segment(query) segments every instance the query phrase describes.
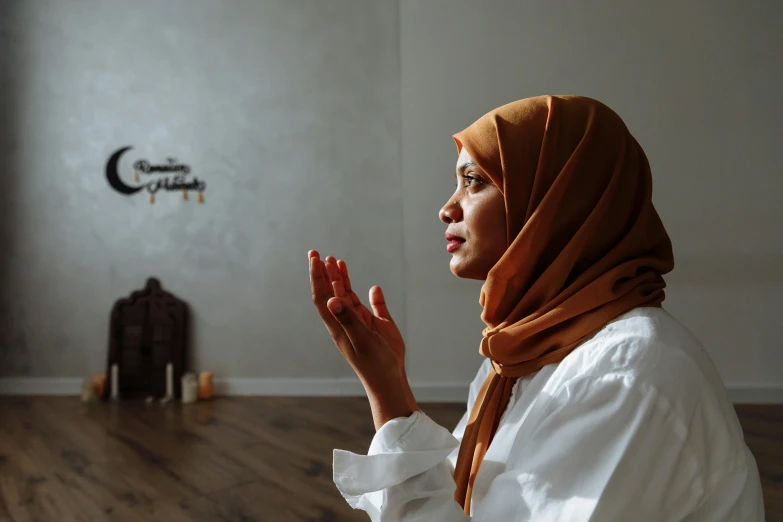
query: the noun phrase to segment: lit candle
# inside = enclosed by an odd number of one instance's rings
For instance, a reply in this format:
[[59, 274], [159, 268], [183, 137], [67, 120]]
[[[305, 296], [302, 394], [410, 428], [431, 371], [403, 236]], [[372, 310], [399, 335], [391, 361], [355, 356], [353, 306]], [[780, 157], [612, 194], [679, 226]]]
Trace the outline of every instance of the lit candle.
[[173, 398], [174, 394], [173, 387], [173, 363], [167, 363], [166, 368], [166, 398], [169, 399]]
[[213, 398], [213, 373], [211, 372], [205, 371], [200, 373], [199, 378], [199, 385], [198, 389], [199, 393], [199, 399], [205, 400]]
[[97, 374], [93, 376], [93, 380], [95, 387], [95, 393], [99, 399], [103, 399], [104, 395], [105, 386], [106, 378], [105, 374]]
[[111, 367], [111, 399], [115, 401], [119, 399], [118, 376], [118, 365], [114, 363]]

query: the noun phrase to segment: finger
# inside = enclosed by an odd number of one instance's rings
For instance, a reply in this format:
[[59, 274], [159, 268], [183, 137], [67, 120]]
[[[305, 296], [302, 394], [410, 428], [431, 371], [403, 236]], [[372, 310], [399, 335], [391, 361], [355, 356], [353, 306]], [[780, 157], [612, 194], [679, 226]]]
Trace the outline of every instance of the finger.
[[351, 302], [353, 302], [354, 306], [360, 305], [362, 301], [356, 293], [351, 286], [351, 279], [348, 275], [348, 267], [342, 259], [337, 261], [337, 265], [340, 270], [340, 275], [342, 275], [343, 281], [343, 285], [345, 288], [345, 293], [351, 298]]
[[368, 346], [368, 342], [370, 339], [370, 331], [358, 315], [355, 309], [347, 304], [343, 299], [337, 298], [329, 299], [328, 307], [344, 331], [348, 338], [355, 354], [359, 353]]
[[337, 264], [336, 259], [332, 256], [327, 256], [326, 263], [327, 271], [334, 294], [335, 297], [344, 297], [346, 292], [340, 271]]
[[319, 254], [314, 250], [309, 250], [308, 255], [309, 273], [312, 291], [314, 300], [317, 295], [321, 296], [324, 292], [322, 285], [323, 274], [321, 268]]
[[319, 263], [320, 269], [322, 275], [323, 285], [328, 295], [327, 299], [335, 296], [334, 294], [333, 287], [330, 283], [327, 273], [327, 269], [326, 265], [323, 260], [319, 259]]
[[377, 317], [393, 321], [387, 307], [383, 293], [381, 288], [377, 285], [370, 288], [369, 295], [370, 302], [374, 315]]
[[312, 300], [331, 337], [339, 347], [346, 342], [347, 338], [342, 328], [327, 307], [328, 300], [334, 297], [331, 288], [324, 277], [325, 269], [323, 261], [315, 256], [310, 256], [310, 274], [312, 294]]
[[372, 318], [372, 313], [362, 304], [360, 299], [357, 294], [353, 291], [348, 273], [347, 264], [342, 260], [338, 260], [338, 266], [341, 273], [346, 294], [350, 299], [354, 306], [354, 307], [358, 309], [360, 316], [368, 325]]
[[352, 289], [350, 278], [348, 274], [347, 265], [343, 260], [338, 260], [338, 267], [342, 276], [344, 286], [346, 293], [350, 296], [352, 301], [354, 305], [358, 305], [361, 301]]
[[311, 281], [311, 286], [314, 276], [319, 278], [322, 274], [322, 271], [320, 269], [320, 256], [317, 250], [308, 250], [308, 259], [309, 269]]
[[326, 271], [322, 260], [316, 254], [309, 257], [310, 267], [309, 267], [312, 295], [314, 302], [323, 300], [324, 302], [333, 296], [331, 285], [328, 283], [324, 275]]

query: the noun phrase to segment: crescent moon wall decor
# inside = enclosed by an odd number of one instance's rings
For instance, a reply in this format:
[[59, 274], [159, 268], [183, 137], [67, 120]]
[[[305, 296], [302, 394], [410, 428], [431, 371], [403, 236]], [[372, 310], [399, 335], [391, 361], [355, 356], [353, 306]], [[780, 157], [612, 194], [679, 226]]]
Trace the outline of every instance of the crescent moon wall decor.
[[122, 194], [127, 195], [131, 195], [138, 192], [143, 189], [143, 186], [133, 187], [126, 185], [121, 179], [118, 172], [118, 163], [123, 154], [124, 154], [133, 147], [130, 146], [126, 146], [113, 153], [106, 164], [106, 177], [109, 184], [113, 189]]
[[[117, 192], [126, 196], [137, 194], [146, 189], [149, 194], [150, 205], [156, 202], [155, 194], [160, 190], [170, 192], [181, 191], [183, 201], [189, 201], [188, 191], [196, 191], [198, 203], [204, 203], [204, 192], [206, 188], [206, 182], [196, 177], [188, 177], [191, 172], [191, 166], [180, 163], [173, 157], [168, 157], [166, 163], [157, 165], [151, 163], [145, 159], [138, 160], [133, 163], [134, 173], [134, 182], [140, 184], [133, 186], [126, 184], [119, 175], [119, 163], [124, 154], [134, 147], [126, 146], [115, 151], [109, 158], [106, 164], [105, 174], [109, 186]], [[140, 172], [152, 178], [147, 181], [141, 181]]]

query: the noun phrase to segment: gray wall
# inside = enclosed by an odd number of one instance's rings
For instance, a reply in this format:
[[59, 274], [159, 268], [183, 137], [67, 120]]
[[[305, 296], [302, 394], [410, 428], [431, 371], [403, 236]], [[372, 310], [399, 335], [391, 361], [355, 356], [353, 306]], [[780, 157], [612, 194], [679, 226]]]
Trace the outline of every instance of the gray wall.
[[[103, 370], [108, 312], [113, 300], [142, 285], [149, 274], [192, 304], [195, 316], [194, 364], [225, 377], [353, 377], [331, 343], [310, 305], [305, 258], [309, 247], [346, 258], [362, 298], [373, 283], [384, 287], [391, 310], [407, 337], [409, 372], [413, 383], [465, 385], [480, 364], [480, 283], [451, 276], [438, 211], [452, 191], [456, 151], [450, 136], [499, 104], [542, 93], [576, 93], [600, 98], [618, 111], [647, 151], [654, 171], [655, 202], [674, 241], [677, 267], [671, 276], [666, 307], [700, 336], [729, 385], [783, 385], [780, 314], [783, 304], [782, 166], [780, 140], [783, 134], [781, 2], [561, 2], [548, 0], [473, 2], [465, 0], [212, 2], [207, 0], [0, 1], [0, 181], [0, 376], [78, 377]], [[143, 196], [125, 198], [109, 190], [102, 172], [109, 153], [127, 143], [137, 147], [128, 157], [164, 161], [168, 155], [188, 163], [209, 183], [204, 206], [164, 193], [152, 207]]]
[[[399, 65], [399, 7], [396, 1], [276, 1], [144, 0], [3, 1], [0, 10], [0, 107], [4, 108], [0, 144], [0, 231], [0, 376], [78, 377], [104, 370], [109, 309], [114, 300], [142, 286], [150, 274], [193, 306], [195, 327], [194, 367], [210, 368], [223, 377], [350, 377], [352, 372], [327, 335], [310, 302], [306, 252], [310, 247], [345, 258], [363, 297], [372, 283], [385, 287], [392, 312], [404, 319], [401, 228]], [[124, 197], [109, 189], [102, 170], [110, 153], [124, 145], [136, 146], [121, 163], [127, 181], [132, 182], [131, 161], [143, 157], [160, 164], [170, 155], [192, 166], [193, 174], [208, 181], [204, 205], [183, 201], [178, 193], [158, 195], [154, 206], [144, 196]]]
[[569, 2], [548, 0], [474, 2], [467, 0], [401, 0], [403, 193], [408, 339], [412, 379], [464, 380], [476, 372], [480, 331], [479, 283], [460, 281], [450, 274], [437, 211], [452, 191], [456, 150], [450, 136], [490, 109], [520, 98], [547, 93], [588, 95], [604, 101], [620, 114], [648, 154], [654, 175], [654, 201], [673, 240], [677, 267], [670, 277], [666, 307], [703, 341], [728, 385], [783, 385], [781, 333], [783, 302], [783, 206], [780, 199], [783, 192], [783, 100], [780, 89], [783, 82], [783, 2], [738, 2], [611, 1]]

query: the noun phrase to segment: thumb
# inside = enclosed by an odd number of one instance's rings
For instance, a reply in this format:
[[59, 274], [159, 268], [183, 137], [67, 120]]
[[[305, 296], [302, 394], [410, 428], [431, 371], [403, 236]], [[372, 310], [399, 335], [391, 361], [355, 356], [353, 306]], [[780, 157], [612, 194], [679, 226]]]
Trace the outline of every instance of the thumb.
[[369, 298], [372, 309], [375, 316], [386, 320], [393, 321], [387, 307], [381, 287], [376, 285], [371, 288], [369, 294]]
[[327, 303], [327, 307], [332, 314], [341, 322], [345, 319], [346, 313], [346, 308], [351, 308], [346, 306], [345, 302], [340, 298], [334, 297], [329, 299]]

